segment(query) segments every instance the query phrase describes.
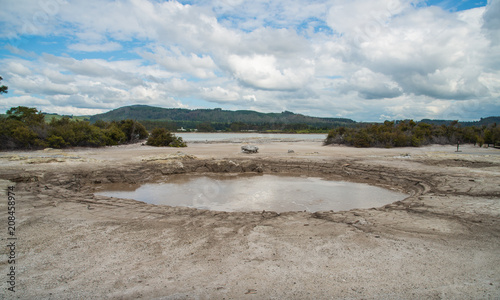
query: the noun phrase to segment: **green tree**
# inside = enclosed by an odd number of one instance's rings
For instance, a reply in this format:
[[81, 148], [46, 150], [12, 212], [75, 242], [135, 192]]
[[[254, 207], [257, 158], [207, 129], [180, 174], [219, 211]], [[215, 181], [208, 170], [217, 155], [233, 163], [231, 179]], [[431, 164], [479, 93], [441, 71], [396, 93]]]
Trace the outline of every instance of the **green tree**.
[[197, 125], [197, 128], [199, 132], [214, 132], [215, 130], [209, 122], [205, 122]]
[[17, 106], [19, 107], [14, 107], [10, 109], [6, 112], [8, 119], [12, 119], [20, 121], [28, 125], [40, 125], [45, 123], [45, 118], [42, 112], [39, 111], [35, 108], [31, 108], [23, 106]]
[[246, 129], [248, 125], [242, 122], [234, 122], [230, 124], [229, 130], [233, 132], [239, 132]]
[[108, 128], [103, 129], [104, 133], [108, 139], [107, 142], [108, 145], [114, 145], [123, 144], [127, 139], [125, 133], [114, 123], [110, 124], [112, 125], [106, 126]]
[[[74, 121], [65, 116], [59, 119], [52, 118], [50, 122], [46, 123], [44, 115], [35, 108], [21, 106], [10, 108], [5, 116], [0, 116], [0, 141], [1, 139], [0, 149], [38, 149], [46, 146], [57, 148], [76, 146], [85, 146], [96, 147], [121, 144], [146, 138], [149, 134], [141, 123], [131, 120], [126, 120], [118, 122], [113, 122], [97, 121], [95, 125], [87, 121]], [[183, 141], [179, 138], [174, 138], [171, 142], [170, 146], [183, 146]]]
[[[57, 121], [54, 117], [49, 124], [48, 141], [50, 147], [55, 148], [63, 147], [68, 146], [76, 146], [76, 137], [75, 133], [73, 129], [72, 122], [69, 118], [65, 116]], [[58, 138], [53, 138], [52, 136], [60, 137]]]
[[[4, 85], [1, 85], [0, 88], [0, 94], [4, 94], [8, 93], [8, 87]], [[3, 79], [0, 75], [0, 81], [4, 80]]]
[[136, 142], [142, 139], [146, 139], [148, 137], [148, 133], [145, 127], [140, 123], [134, 120], [128, 119], [127, 120], [123, 120], [119, 122], [118, 126], [120, 130], [124, 132], [126, 138], [126, 142]]
[[41, 140], [39, 140], [37, 134], [30, 129], [29, 127], [25, 126], [19, 126], [12, 131], [12, 136], [15, 141], [17, 147], [24, 148], [30, 148], [28, 149], [35, 148], [41, 146], [43, 144]]
[[84, 146], [82, 147], [88, 146], [93, 147], [100, 146], [104, 146], [106, 140], [104, 135], [100, 129], [96, 126], [91, 125], [88, 121], [78, 121], [70, 123], [70, 126], [74, 134], [74, 142], [73, 146]]

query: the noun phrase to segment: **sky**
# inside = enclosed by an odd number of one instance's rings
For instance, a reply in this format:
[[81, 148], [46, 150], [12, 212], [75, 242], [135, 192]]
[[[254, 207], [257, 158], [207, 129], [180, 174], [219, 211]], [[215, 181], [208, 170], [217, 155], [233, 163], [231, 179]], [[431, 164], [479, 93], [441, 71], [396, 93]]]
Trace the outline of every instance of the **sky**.
[[101, 113], [123, 106], [139, 104], [171, 108], [219, 108], [231, 110], [254, 110], [262, 112], [281, 112], [285, 110], [312, 116], [349, 118], [358, 121], [378, 121], [402, 119], [449, 119], [467, 121], [500, 114], [500, 0], [278, 0], [274, 1], [218, 0], [183, 1], [137, 0], [0, 0], [0, 75], [10, 91], [0, 97], [0, 113], [18, 105], [35, 107], [44, 112], [74, 115], [87, 115]]

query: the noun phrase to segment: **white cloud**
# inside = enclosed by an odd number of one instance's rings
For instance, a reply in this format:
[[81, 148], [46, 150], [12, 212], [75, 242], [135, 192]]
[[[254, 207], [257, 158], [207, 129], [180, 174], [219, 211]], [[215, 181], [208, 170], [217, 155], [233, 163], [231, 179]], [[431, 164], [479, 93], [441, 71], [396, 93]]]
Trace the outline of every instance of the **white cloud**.
[[240, 96], [238, 92], [225, 89], [219, 86], [215, 86], [217, 87], [206, 88], [202, 88], [201, 92], [202, 92], [203, 97], [209, 101], [217, 103], [233, 102], [239, 100]]
[[486, 32], [486, 35], [492, 43], [494, 45], [499, 45], [500, 43], [500, 1], [496, 0], [489, 1], [483, 16], [483, 28]]
[[489, 93], [487, 88], [478, 79], [478, 73], [467, 73], [465, 74], [460, 70], [448, 68], [441, 70], [436, 70], [434, 73], [423, 76], [418, 74], [414, 74], [411, 79], [411, 84], [414, 88], [415, 94], [420, 94], [429, 96], [440, 99], [454, 99], [461, 100], [485, 96]]
[[383, 74], [374, 72], [366, 68], [364, 68], [354, 72], [346, 85], [341, 87], [341, 89], [348, 89], [344, 92], [351, 92], [355, 91], [359, 93], [360, 96], [366, 99], [374, 99], [393, 98], [402, 95], [402, 90], [397, 83], [393, 81], [387, 76]]
[[[110, 1], [19, 0], [11, 3], [0, 11], [0, 37], [7, 45], [8, 54], [0, 60], [5, 84], [9, 84], [9, 93], [3, 102], [11, 104], [20, 99], [59, 112], [66, 110], [73, 112], [109, 109], [134, 103], [179, 107], [215, 104], [234, 109], [255, 109], [263, 111], [289, 110], [326, 116], [350, 117], [360, 120], [377, 120], [384, 117], [413, 118], [456, 116], [471, 119], [498, 111], [497, 99], [500, 95], [500, 0], [490, 1], [487, 6], [453, 13], [438, 7], [426, 7], [423, 1], [399, 0], [286, 0], [267, 1], [221, 0], [201, 0], [187, 6], [175, 1], [130, 0]], [[42, 42], [33, 49], [29, 36], [57, 44], [58, 50]], [[111, 51], [122, 53], [121, 58], [109, 57]]]
[[[228, 58], [229, 66], [235, 77], [244, 84], [257, 89], [272, 90], [299, 90], [309, 80], [313, 72], [312, 66], [304, 68], [279, 67], [277, 60], [274, 56], [265, 55], [243, 56], [233, 55]], [[307, 64], [307, 62], [299, 62], [300, 63]]]
[[[4, 48], [10, 52], [10, 53], [28, 58], [36, 58], [37, 56], [37, 54], [32, 51], [26, 51], [17, 47], [16, 47], [11, 44], [7, 44]], [[12, 40], [9, 40], [9, 42], [12, 42]]]
[[[77, 90], [75, 86], [73, 85], [55, 83], [51, 81], [46, 77], [38, 74], [32, 75], [25, 75], [22, 73], [16, 73], [16, 67], [8, 70], [9, 79], [8, 84], [9, 88], [9, 92], [15, 95], [29, 95], [34, 94], [48, 96], [61, 94], [64, 95], [69, 95], [75, 93]], [[11, 100], [10, 97], [7, 99]]]
[[98, 44], [90, 44], [78, 43], [69, 45], [68, 48], [69, 49], [77, 51], [88, 52], [104, 52], [117, 51], [122, 49], [122, 45], [116, 42], [106, 42], [108, 43]]
[[[488, 95], [488, 88], [478, 80], [482, 70], [476, 66], [483, 64], [481, 51], [488, 47], [487, 42], [480, 32], [482, 8], [459, 13], [448, 13], [436, 7], [423, 8], [417, 9], [410, 6], [399, 5], [397, 9], [383, 9], [384, 5], [378, 9], [371, 7], [376, 12], [364, 11], [366, 15], [351, 21], [346, 30], [358, 37], [345, 40], [351, 47], [351, 57], [355, 56], [353, 69], [346, 72], [354, 75], [367, 68], [372, 72], [385, 75], [364, 79], [363, 85], [357, 87], [362, 97], [373, 98], [383, 98], [388, 95], [397, 96], [402, 93], [421, 95], [444, 99], [468, 99]], [[350, 9], [359, 10], [360, 1], [350, 2]], [[372, 18], [374, 27], [370, 31], [365, 18]], [[383, 77], [387, 77], [383, 81], [390, 82], [389, 85], [379, 83]], [[363, 28], [367, 31], [353, 30], [349, 28]], [[338, 9], [333, 9], [329, 12], [338, 13]], [[372, 4], [383, 4], [384, 0]], [[388, 14], [394, 10], [398, 14]], [[380, 15], [381, 10], [388, 13]]]
[[8, 5], [4, 5], [0, 11], [0, 19], [4, 25], [0, 27], [0, 37], [10, 39], [14, 41], [26, 35], [39, 35], [43, 36], [55, 31], [59, 24], [56, 16], [60, 11], [61, 6], [67, 5], [61, 0], [53, 0], [54, 5], [44, 5], [48, 2], [40, 1], [21, 0], [17, 1], [11, 1]]
[[12, 107], [23, 106], [31, 106], [31, 107], [35, 106], [39, 108], [44, 107], [51, 105], [51, 104], [50, 100], [44, 99], [39, 97], [35, 97], [30, 95], [21, 95], [17, 96], [9, 97], [7, 101], [3, 100], [0, 104], [0, 109], [6, 111]]
[[44, 68], [41, 72], [44, 76], [46, 76], [49, 81], [58, 84], [68, 84], [74, 81], [74, 76], [65, 74], [63, 74], [59, 71], [52, 69], [48, 68]]
[[17, 75], [23, 76], [27, 76], [32, 74], [32, 71], [28, 68], [19, 62], [15, 61], [12, 61], [8, 62], [5, 68], [7, 70]]
[[93, 115], [103, 113], [107, 111], [106, 109], [92, 108], [87, 108], [75, 107], [71, 105], [64, 105], [58, 106], [54, 105], [50, 106], [46, 106], [44, 112], [56, 113], [62, 115], [73, 115], [77, 116], [86, 115]]
[[188, 55], [184, 55], [180, 49], [176, 47], [172, 47], [169, 51], [163, 47], [158, 46], [151, 51], [145, 51], [140, 53], [144, 58], [154, 62], [166, 69], [167, 71], [185, 73], [203, 79], [216, 77], [214, 72], [217, 68], [217, 67], [211, 57], [207, 55], [196, 55], [195, 53], [191, 53]]
[[391, 19], [396, 15], [411, 7], [410, 1], [398, 0], [375, 0], [371, 1], [361, 0], [338, 0], [330, 7], [327, 19], [328, 23], [333, 30], [340, 33], [350, 35], [352, 38], [361, 39], [379, 34], [388, 30], [390, 26]]

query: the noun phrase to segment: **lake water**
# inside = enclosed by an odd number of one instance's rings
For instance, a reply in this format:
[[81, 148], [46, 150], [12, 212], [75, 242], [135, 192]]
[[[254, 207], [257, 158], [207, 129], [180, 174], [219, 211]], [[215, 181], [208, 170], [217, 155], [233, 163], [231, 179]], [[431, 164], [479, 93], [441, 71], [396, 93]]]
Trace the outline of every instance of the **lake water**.
[[251, 175], [247, 174], [229, 175], [188, 175], [182, 174], [170, 177], [165, 182], [140, 185], [108, 185], [105, 190], [96, 193], [96, 194], [112, 197], [133, 199], [151, 204], [189, 207], [219, 211], [274, 211], [278, 212], [293, 211], [306, 211], [310, 212], [334, 210], [335, 211], [348, 210], [356, 208], [365, 208], [380, 207], [405, 198], [409, 195], [369, 185], [340, 181], [332, 181], [314, 177], [299, 177], [275, 175]]
[[326, 138], [327, 134], [278, 134], [248, 133], [193, 133], [181, 132], [179, 133], [175, 133], [176, 136], [182, 137], [184, 141], [189, 142], [232, 142], [236, 143], [243, 142], [269, 142], [276, 141], [281, 142], [312, 141], [323, 142]]

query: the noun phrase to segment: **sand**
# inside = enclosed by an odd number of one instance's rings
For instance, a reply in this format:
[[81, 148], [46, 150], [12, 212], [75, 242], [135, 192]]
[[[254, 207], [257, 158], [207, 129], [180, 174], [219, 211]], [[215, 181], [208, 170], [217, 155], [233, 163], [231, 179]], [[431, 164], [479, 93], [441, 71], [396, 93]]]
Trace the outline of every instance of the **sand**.
[[[183, 149], [155, 148], [138, 144], [97, 149], [81, 149], [8, 152], [0, 152], [0, 185], [3, 191], [0, 203], [1, 236], [3, 245], [9, 245], [6, 186], [15, 186], [15, 264], [8, 264], [10, 249], [2, 246], [0, 260], [0, 298], [13, 299], [431, 299], [500, 299], [500, 150], [463, 145], [459, 153], [454, 146], [432, 146], [420, 148], [360, 149], [338, 146], [324, 146], [316, 142], [272, 142], [259, 145], [259, 154], [242, 154], [238, 143], [192, 144]], [[409, 198], [383, 207], [337, 212], [235, 212], [231, 213], [152, 205], [132, 200], [110, 198], [93, 194], [98, 187], [110, 183], [143, 183], [161, 180], [180, 173], [203, 173], [226, 172], [286, 173], [299, 176], [313, 176], [367, 183], [409, 193]], [[15, 293], [7, 290], [11, 266], [15, 267]]]

